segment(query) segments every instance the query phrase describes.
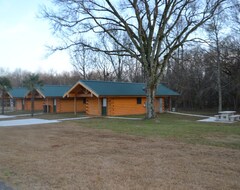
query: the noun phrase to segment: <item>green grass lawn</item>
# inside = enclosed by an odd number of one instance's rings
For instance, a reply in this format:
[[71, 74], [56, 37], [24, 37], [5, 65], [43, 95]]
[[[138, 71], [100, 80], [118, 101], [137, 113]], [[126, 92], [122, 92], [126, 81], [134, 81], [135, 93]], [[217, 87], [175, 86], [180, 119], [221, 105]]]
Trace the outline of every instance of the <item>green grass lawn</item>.
[[240, 149], [240, 121], [232, 124], [215, 123], [211, 123], [197, 122], [198, 118], [194, 117], [176, 115], [172, 114], [160, 114], [156, 119], [152, 120], [128, 120], [116, 119], [96, 118], [88, 120], [83, 120], [75, 121], [73, 122], [78, 122], [80, 126], [97, 128], [100, 129], [108, 129], [120, 133], [127, 133], [127, 134], [144, 136], [153, 137], [162, 137], [171, 140], [182, 141], [195, 144], [203, 144], [217, 146], [232, 148]]

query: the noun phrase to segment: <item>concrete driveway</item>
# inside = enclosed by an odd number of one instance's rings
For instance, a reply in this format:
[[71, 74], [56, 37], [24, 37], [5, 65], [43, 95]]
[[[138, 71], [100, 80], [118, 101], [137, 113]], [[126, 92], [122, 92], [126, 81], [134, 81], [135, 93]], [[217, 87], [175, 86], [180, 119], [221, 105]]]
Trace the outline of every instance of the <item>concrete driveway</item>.
[[32, 125], [41, 124], [56, 123], [61, 121], [55, 120], [51, 120], [41, 119], [31, 118], [29, 119], [24, 119], [8, 120], [0, 121], [0, 127], [16, 126], [21, 126]]
[[64, 121], [75, 120], [88, 119], [92, 117], [84, 117], [70, 118], [66, 118], [54, 120], [42, 119], [33, 118], [23, 119], [6, 120], [2, 120], [4, 119], [13, 118], [18, 116], [10, 116], [0, 115], [0, 119], [3, 119], [1, 120], [0, 121], [0, 127], [18, 126], [35, 125], [39, 124], [43, 124], [56, 123]]
[[12, 188], [6, 185], [5, 184], [4, 182], [0, 181], [0, 190], [14, 190]]

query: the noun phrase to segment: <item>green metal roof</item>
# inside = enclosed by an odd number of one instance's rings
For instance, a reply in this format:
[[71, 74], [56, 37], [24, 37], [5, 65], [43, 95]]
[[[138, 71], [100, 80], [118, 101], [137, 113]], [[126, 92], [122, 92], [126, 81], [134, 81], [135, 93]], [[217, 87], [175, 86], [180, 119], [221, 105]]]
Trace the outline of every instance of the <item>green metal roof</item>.
[[20, 88], [13, 88], [10, 90], [9, 91], [10, 96], [14, 98], [24, 98], [27, 94], [29, 91], [28, 89], [23, 87], [18, 87]]
[[[64, 93], [65, 93], [69, 90], [71, 86], [67, 85], [45, 85], [36, 89], [45, 97], [63, 97]], [[9, 94], [14, 98], [23, 98], [28, 94], [29, 90], [26, 88], [22, 87], [20, 88], [14, 88], [9, 91]]]
[[[93, 92], [95, 94], [99, 96], [146, 96], [145, 90], [145, 84], [143, 83], [136, 83], [118, 82], [114, 82], [98, 81], [80, 80], [79, 82], [86, 88]], [[176, 92], [168, 88], [162, 84], [159, 84], [157, 88], [156, 96], [177, 96], [180, 95]]]
[[[145, 84], [143, 83], [138, 83], [116, 82], [97, 81], [85, 80], [80, 80], [79, 82], [86, 88], [94, 93], [95, 95], [100, 96], [146, 96], [145, 90]], [[71, 86], [67, 85], [44, 85], [43, 87], [39, 87], [37, 90], [45, 97], [63, 97], [65, 93], [69, 90], [70, 90]], [[168, 88], [164, 85], [163, 84], [159, 84], [157, 89], [156, 96], [177, 96], [180, 95], [176, 92]], [[28, 94], [29, 90], [27, 88], [21, 87], [23, 88], [14, 88], [8, 92], [14, 98], [23, 98]]]
[[63, 97], [63, 95], [72, 87], [68, 85], [45, 85], [42, 87], [37, 89], [46, 97]]

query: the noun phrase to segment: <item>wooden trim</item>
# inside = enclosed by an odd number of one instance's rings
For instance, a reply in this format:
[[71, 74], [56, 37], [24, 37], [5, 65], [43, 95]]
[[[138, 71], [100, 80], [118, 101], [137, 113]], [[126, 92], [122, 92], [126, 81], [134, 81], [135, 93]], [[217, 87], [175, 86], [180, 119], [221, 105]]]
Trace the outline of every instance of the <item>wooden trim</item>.
[[[63, 95], [63, 98], [68, 97], [70, 97], [70, 92], [79, 85], [83, 87], [88, 90], [91, 94], [90, 98], [91, 96], [92, 98], [92, 94], [96, 96], [97, 97], [99, 97], [99, 95], [95, 93], [92, 89], [90, 89], [79, 81], [74, 85], [74, 86]], [[83, 96], [81, 97], [85, 97], [87, 96]]]
[[41, 91], [37, 89], [34, 89], [44, 98], [46, 98], [42, 92], [41, 94]]
[[79, 94], [75, 95], [77, 94], [69, 94], [67, 98], [79, 97], [80, 98], [89, 98], [93, 97], [93, 94], [85, 94], [87, 95]]

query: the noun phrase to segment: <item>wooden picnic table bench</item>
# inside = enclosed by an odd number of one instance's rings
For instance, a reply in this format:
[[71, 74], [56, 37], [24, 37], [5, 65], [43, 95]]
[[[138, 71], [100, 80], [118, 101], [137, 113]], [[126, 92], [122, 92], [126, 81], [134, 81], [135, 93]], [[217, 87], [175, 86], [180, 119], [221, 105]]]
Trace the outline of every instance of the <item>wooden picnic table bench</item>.
[[240, 121], [240, 115], [233, 115], [229, 117], [230, 121], [237, 121], [235, 120]]
[[235, 111], [221, 111], [217, 114], [219, 114], [219, 120], [228, 121], [230, 121], [230, 116], [232, 116], [237, 112]]
[[213, 116], [215, 117], [217, 121], [228, 121], [226, 122], [230, 121], [231, 122], [236, 121], [240, 121], [240, 115], [235, 115], [236, 111], [222, 111], [218, 113], [218, 115]]

